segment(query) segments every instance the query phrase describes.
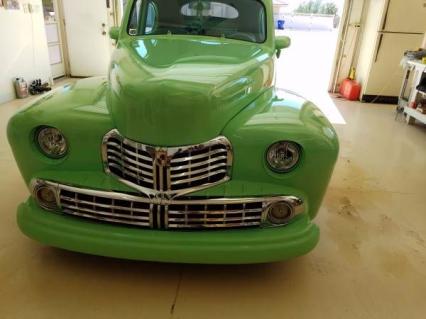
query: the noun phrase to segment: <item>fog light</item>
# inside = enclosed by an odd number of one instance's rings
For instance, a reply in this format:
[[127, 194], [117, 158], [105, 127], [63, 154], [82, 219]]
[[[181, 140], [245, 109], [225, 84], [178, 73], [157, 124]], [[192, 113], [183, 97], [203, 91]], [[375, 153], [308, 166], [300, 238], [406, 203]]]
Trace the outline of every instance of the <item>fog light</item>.
[[44, 185], [39, 185], [35, 190], [34, 195], [38, 202], [41, 207], [50, 210], [54, 210], [58, 208], [56, 197], [56, 192], [54, 188]]
[[270, 207], [268, 211], [268, 219], [271, 223], [276, 224], [285, 224], [287, 223], [293, 218], [294, 214], [294, 209], [289, 203], [282, 201], [281, 202], [273, 203]]

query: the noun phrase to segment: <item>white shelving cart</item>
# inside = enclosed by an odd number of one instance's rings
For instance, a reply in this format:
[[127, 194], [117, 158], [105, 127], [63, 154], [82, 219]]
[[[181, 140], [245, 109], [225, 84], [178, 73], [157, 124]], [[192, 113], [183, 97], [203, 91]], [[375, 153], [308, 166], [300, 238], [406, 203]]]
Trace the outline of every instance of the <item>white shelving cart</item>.
[[422, 101], [426, 99], [426, 93], [418, 90], [416, 88], [422, 80], [422, 79], [426, 78], [426, 64], [424, 64], [420, 61], [407, 61], [405, 69], [405, 74], [404, 79], [399, 98], [398, 109], [404, 113], [408, 124], [413, 124], [416, 120], [425, 124], [426, 124], [426, 114], [422, 113], [416, 109], [418, 104]]

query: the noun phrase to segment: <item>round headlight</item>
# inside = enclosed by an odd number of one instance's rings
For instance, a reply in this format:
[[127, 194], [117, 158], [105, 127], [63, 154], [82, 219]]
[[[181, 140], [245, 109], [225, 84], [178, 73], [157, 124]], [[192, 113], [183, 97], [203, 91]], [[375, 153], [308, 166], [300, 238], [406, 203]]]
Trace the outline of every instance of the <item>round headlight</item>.
[[64, 136], [58, 129], [51, 127], [43, 127], [38, 130], [36, 134], [36, 139], [40, 149], [46, 156], [53, 158], [60, 158], [66, 155], [68, 147], [67, 142]]
[[270, 146], [267, 152], [266, 156], [268, 164], [272, 170], [282, 173], [288, 172], [294, 168], [297, 164], [299, 162], [301, 149], [299, 145], [293, 142], [286, 141], [282, 141], [274, 144]]

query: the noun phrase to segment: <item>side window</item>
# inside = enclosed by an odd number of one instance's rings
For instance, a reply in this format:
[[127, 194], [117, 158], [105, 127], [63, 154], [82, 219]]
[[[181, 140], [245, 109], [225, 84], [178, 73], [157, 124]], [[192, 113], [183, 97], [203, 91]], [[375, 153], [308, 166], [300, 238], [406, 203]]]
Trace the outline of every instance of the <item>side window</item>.
[[145, 34], [149, 34], [154, 33], [156, 27], [158, 16], [158, 12], [156, 4], [153, 2], [149, 2], [147, 8], [147, 15], [145, 29]]
[[265, 11], [262, 10], [260, 13], [259, 20], [259, 36], [261, 37], [266, 34], [266, 27]]

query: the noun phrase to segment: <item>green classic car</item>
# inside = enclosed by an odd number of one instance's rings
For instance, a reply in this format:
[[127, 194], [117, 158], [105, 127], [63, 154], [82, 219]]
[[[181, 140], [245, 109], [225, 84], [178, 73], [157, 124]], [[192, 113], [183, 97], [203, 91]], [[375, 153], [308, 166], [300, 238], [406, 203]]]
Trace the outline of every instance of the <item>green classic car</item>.
[[275, 89], [275, 59], [290, 43], [288, 37], [275, 37], [272, 0], [128, 0], [121, 27], [111, 29], [110, 36], [117, 41], [108, 76], [85, 79], [59, 88], [40, 98], [15, 114], [8, 124], [8, 137], [21, 173], [33, 196], [18, 207], [18, 224], [23, 233], [44, 244], [84, 253], [121, 258], [167, 262], [202, 263], [257, 263], [283, 260], [305, 254], [314, 248], [319, 239], [319, 229], [312, 221], [317, 214], [331, 176], [338, 152], [338, 139], [332, 126], [316, 106], [297, 95]]

